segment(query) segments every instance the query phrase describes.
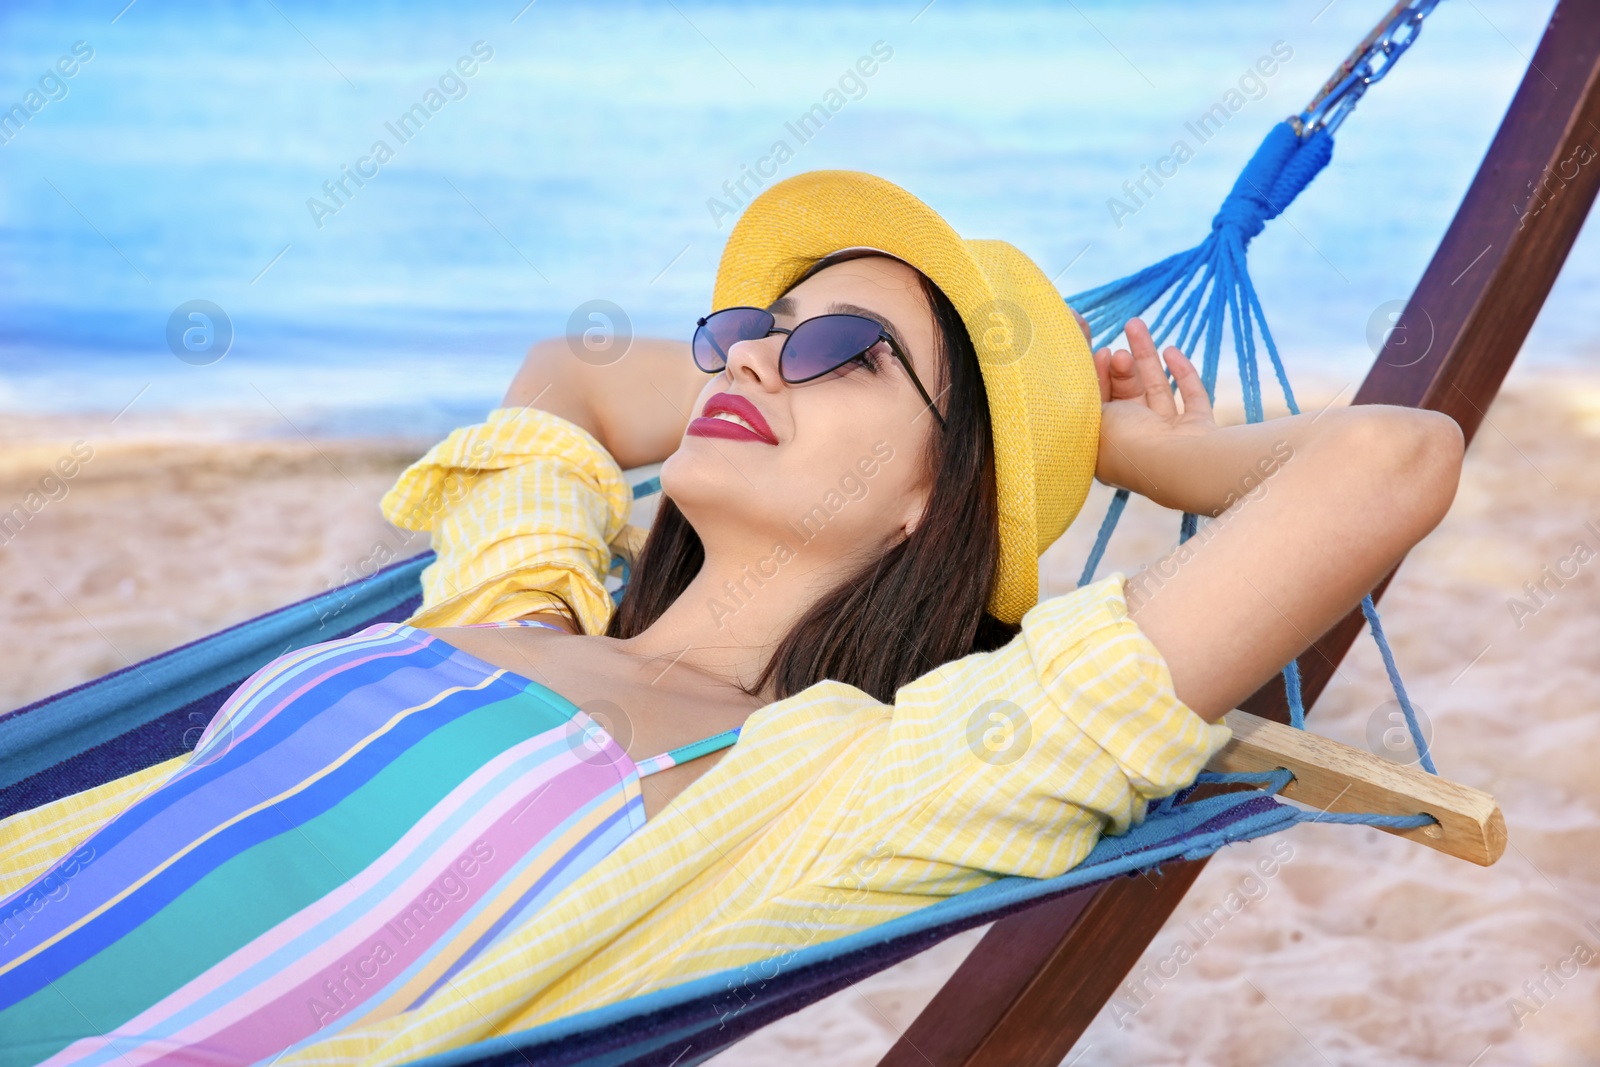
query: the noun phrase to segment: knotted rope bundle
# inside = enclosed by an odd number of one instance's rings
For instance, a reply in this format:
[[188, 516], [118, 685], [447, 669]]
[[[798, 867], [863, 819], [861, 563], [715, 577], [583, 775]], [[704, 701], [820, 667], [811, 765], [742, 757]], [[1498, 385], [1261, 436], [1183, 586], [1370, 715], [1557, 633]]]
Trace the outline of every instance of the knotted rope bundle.
[[1130, 318], [1142, 315], [1165, 294], [1171, 293], [1150, 329], [1159, 347], [1177, 330], [1176, 345], [1188, 352], [1201, 334], [1205, 338], [1201, 379], [1213, 400], [1225, 323], [1232, 323], [1249, 421], [1262, 420], [1254, 331], [1257, 325], [1291, 411], [1299, 413], [1274, 341], [1247, 270], [1246, 251], [1251, 240], [1263, 231], [1266, 222], [1278, 216], [1331, 160], [1333, 140], [1323, 128], [1302, 140], [1288, 120], [1273, 127], [1240, 175], [1212, 221], [1211, 231], [1198, 246], [1171, 256], [1128, 277], [1067, 298], [1067, 302], [1088, 320], [1096, 349], [1110, 343]]

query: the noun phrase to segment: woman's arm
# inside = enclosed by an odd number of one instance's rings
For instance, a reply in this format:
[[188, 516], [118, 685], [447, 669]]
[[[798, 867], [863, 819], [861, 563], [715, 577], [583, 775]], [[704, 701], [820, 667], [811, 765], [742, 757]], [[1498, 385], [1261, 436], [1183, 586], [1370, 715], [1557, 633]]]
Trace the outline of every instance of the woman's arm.
[[1299, 655], [1359, 602], [1394, 565], [1443, 518], [1456, 492], [1465, 444], [1459, 425], [1441, 413], [1387, 405], [1346, 407], [1217, 429], [1197, 370], [1175, 347], [1164, 353], [1186, 409], [1179, 413], [1146, 327], [1134, 319], [1127, 330], [1132, 351], [1096, 354], [1105, 405], [1098, 476], [1103, 482], [1137, 491], [1168, 507], [1215, 516], [1197, 535], [1127, 581], [1129, 613], [1166, 659], [1178, 698], [1213, 723]]
[[581, 359], [567, 338], [551, 338], [534, 343], [512, 382], [502, 407], [536, 407], [567, 419], [594, 435], [624, 470], [661, 462], [675, 451], [692, 416], [694, 403], [710, 376], [695, 366], [687, 342], [655, 338], [634, 338], [621, 358], [602, 364]]

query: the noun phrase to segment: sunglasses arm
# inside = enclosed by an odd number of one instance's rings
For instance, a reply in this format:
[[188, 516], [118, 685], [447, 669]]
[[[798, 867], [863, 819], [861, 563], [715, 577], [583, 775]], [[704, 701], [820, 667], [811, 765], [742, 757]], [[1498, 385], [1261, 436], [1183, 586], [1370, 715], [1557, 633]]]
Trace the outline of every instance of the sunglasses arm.
[[940, 425], [942, 430], [945, 426], [945, 420], [922, 385], [909, 360], [892, 338], [886, 332], [879, 336], [890, 345], [892, 351], [905, 368], [913, 383]]

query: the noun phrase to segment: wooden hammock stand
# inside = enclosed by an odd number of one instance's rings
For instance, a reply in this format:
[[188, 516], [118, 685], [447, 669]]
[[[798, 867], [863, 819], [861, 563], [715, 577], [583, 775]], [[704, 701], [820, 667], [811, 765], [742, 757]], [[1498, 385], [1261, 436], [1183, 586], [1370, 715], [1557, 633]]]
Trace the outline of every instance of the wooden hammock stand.
[[[1442, 411], [1456, 419], [1470, 442], [1555, 281], [1600, 186], [1600, 157], [1600, 0], [1561, 0], [1470, 188], [1387, 343], [1351, 402], [1404, 405]], [[1059, 898], [997, 922], [887, 1054], [878, 1067], [1058, 1067], [1121, 983], [1207, 864], [1202, 860], [1167, 864], [1160, 875], [1124, 879]], [[1311, 708], [1366, 621], [1357, 607], [1300, 657], [1304, 705]], [[1238, 750], [1236, 769], [1283, 761], [1281, 745], [1296, 742], [1234, 712], [1229, 721], [1244, 742], [1246, 732], [1268, 752]], [[1287, 703], [1280, 676], [1246, 700], [1243, 710], [1261, 718], [1287, 723]], [[1478, 819], [1483, 856], [1493, 862], [1495, 818], [1479, 795], [1451, 797], [1465, 820]], [[1301, 765], [1296, 775], [1304, 800], [1322, 806], [1311, 783], [1321, 773], [1337, 775], [1338, 770]], [[1380, 807], [1367, 795], [1347, 810], [1400, 811], [1405, 805]], [[1424, 829], [1399, 832], [1439, 848]], [[1399, 786], [1400, 794], [1427, 786], [1407, 777]], [[1416, 339], [1432, 337], [1424, 356], [1415, 359]], [[1470, 831], [1461, 849], [1445, 849], [1471, 859]], [[1376, 601], [1394, 575], [1392, 570], [1371, 593]]]

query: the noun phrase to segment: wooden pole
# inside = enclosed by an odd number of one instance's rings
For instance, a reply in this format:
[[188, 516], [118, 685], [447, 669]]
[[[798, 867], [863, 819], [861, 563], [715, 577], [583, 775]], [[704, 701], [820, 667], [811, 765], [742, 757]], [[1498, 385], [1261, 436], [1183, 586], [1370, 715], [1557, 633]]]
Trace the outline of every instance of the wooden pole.
[[[1457, 419], [1470, 441], [1530, 329], [1593, 203], [1600, 177], [1600, 0], [1561, 0], [1473, 183], [1391, 336], [1352, 402], [1400, 404], [1444, 411]], [[1128, 879], [1074, 894], [997, 922], [882, 1061], [879, 1067], [1057, 1067], [1113, 994], [1205, 865], [1201, 861], [1168, 865], [1162, 875]], [[1304, 703], [1310, 708], [1365, 622], [1357, 607], [1300, 657]], [[1255, 693], [1241, 708], [1257, 715], [1286, 722], [1286, 705], [1280, 680]], [[1392, 570], [1372, 593], [1376, 600], [1393, 576]]]

